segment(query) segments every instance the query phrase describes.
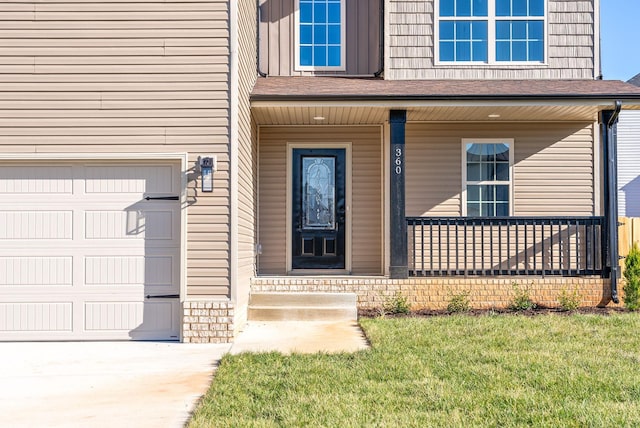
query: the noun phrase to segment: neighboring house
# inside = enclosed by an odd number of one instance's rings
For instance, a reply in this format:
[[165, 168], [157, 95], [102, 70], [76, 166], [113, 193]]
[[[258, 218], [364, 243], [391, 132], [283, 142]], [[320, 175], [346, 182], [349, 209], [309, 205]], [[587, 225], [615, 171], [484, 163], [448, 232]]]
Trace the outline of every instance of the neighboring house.
[[[383, 298], [401, 291], [415, 307], [444, 308], [452, 293], [468, 291], [476, 307], [506, 306], [513, 281], [528, 286], [537, 301], [552, 305], [563, 288], [578, 285], [584, 304], [605, 304], [615, 297], [617, 264], [615, 164], [615, 123], [619, 109], [640, 109], [640, 89], [622, 82], [599, 80], [599, 0], [379, 0], [215, 0], [191, 2], [0, 2], [3, 23], [0, 34], [0, 285], [0, 339], [11, 340], [174, 339], [195, 342], [230, 341], [246, 321], [250, 296], [266, 292], [318, 292], [355, 293], [360, 307], [378, 306]], [[212, 159], [213, 174], [199, 166], [203, 157]]]
[[[617, 150], [618, 166], [618, 185], [619, 215], [629, 217], [640, 217], [640, 110], [633, 111], [621, 111], [619, 122], [617, 126], [618, 152]], [[627, 82], [640, 87], [640, 73]]]

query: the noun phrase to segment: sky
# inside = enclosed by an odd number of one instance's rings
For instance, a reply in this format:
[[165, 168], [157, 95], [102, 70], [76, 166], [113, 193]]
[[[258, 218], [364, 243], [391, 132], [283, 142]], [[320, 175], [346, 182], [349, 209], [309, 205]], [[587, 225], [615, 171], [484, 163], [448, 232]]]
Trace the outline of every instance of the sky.
[[601, 0], [601, 38], [602, 70], [603, 78], [607, 80], [621, 80], [626, 81], [640, 73], [640, 0]]

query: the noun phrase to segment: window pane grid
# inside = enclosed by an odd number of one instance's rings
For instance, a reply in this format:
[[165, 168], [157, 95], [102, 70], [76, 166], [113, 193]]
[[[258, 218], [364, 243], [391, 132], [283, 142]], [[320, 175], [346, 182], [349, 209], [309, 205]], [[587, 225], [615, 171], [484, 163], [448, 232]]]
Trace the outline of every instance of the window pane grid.
[[317, 67], [342, 67], [342, 62], [342, 10], [343, 6], [341, 0], [299, 0], [299, 60], [300, 66]]
[[440, 0], [440, 16], [455, 17], [486, 17], [488, 13], [488, 0]]
[[509, 152], [510, 148], [507, 144], [499, 143], [467, 143], [465, 149], [467, 174], [466, 183], [467, 216], [509, 216], [510, 194], [510, 175], [509, 171], [510, 161]]
[[543, 21], [521, 20], [500, 20], [496, 22], [496, 61], [537, 61], [542, 62], [544, 58], [543, 35]]
[[488, 43], [486, 21], [454, 20], [456, 21], [440, 21], [440, 45], [441, 59], [448, 61], [486, 61], [487, 57], [487, 49]]
[[496, 15], [501, 17], [506, 16], [510, 17], [527, 16], [544, 16], [544, 0], [496, 0]]
[[[544, 0], [438, 0], [439, 9], [438, 14], [439, 23], [438, 45], [439, 51], [438, 60], [445, 62], [474, 62], [493, 63], [516, 62], [544, 62], [545, 54], [545, 7]], [[496, 28], [489, 32], [489, 25]]]

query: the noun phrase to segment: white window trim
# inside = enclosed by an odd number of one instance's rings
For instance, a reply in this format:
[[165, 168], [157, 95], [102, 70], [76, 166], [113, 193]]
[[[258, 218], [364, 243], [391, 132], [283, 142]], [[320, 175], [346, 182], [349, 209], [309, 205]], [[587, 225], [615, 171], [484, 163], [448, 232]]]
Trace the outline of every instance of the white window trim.
[[[498, 19], [495, 14], [495, 0], [488, 0], [488, 17], [458, 17], [457, 20], [482, 21], [487, 21], [487, 37], [488, 49], [486, 62], [476, 61], [440, 61], [440, 55], [439, 48], [440, 44], [439, 27], [440, 22], [439, 7], [439, 0], [434, 0], [434, 63], [436, 66], [440, 65], [449, 67], [454, 66], [468, 67], [473, 66], [548, 66], [549, 34], [548, 27], [549, 15], [548, 1], [544, 0], [544, 17], [501, 17]], [[525, 20], [539, 20], [543, 19], [544, 43], [544, 57], [542, 62], [534, 61], [495, 61], [496, 51], [495, 47], [496, 41], [495, 27], [497, 20]], [[447, 17], [446, 20], [457, 17]]]
[[513, 216], [515, 203], [514, 198], [514, 139], [496, 138], [463, 138], [461, 142], [461, 174], [462, 178], [461, 195], [461, 212], [463, 217], [467, 217], [467, 183], [467, 172], [466, 145], [470, 143], [491, 144], [506, 144], [509, 148], [509, 182], [495, 181], [485, 181], [471, 182], [471, 184], [487, 185], [500, 184], [508, 184], [509, 188], [509, 216]]
[[341, 51], [340, 66], [304, 66], [300, 65], [300, 0], [295, 0], [295, 10], [294, 14], [295, 18], [294, 31], [294, 71], [346, 71], [346, 0], [340, 0], [341, 14], [341, 43]]

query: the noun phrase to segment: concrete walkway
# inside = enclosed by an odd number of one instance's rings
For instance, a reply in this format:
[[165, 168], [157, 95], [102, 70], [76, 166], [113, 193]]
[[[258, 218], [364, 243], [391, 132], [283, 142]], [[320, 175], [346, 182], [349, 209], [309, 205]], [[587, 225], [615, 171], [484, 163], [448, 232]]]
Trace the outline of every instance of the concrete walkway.
[[211, 345], [153, 342], [49, 342], [45, 343], [0, 343], [0, 427], [133, 427], [140, 428], [183, 427], [197, 401], [207, 390], [218, 361], [229, 349], [231, 345]]
[[284, 354], [297, 353], [308, 353], [325, 352], [329, 353], [346, 352], [356, 352], [361, 350], [368, 349], [369, 345], [359, 325], [354, 321], [250, 321], [236, 340], [231, 349], [231, 354], [238, 354], [244, 352], [280, 352]]
[[102, 427], [168, 428], [184, 426], [199, 399], [208, 389], [218, 362], [225, 353], [258, 352], [278, 351], [287, 354], [293, 352], [354, 352], [369, 347], [359, 326], [354, 321], [326, 322], [250, 322], [232, 345], [218, 345], [153, 342], [58, 342], [0, 343], [0, 427], [76, 427], [91, 428]]

